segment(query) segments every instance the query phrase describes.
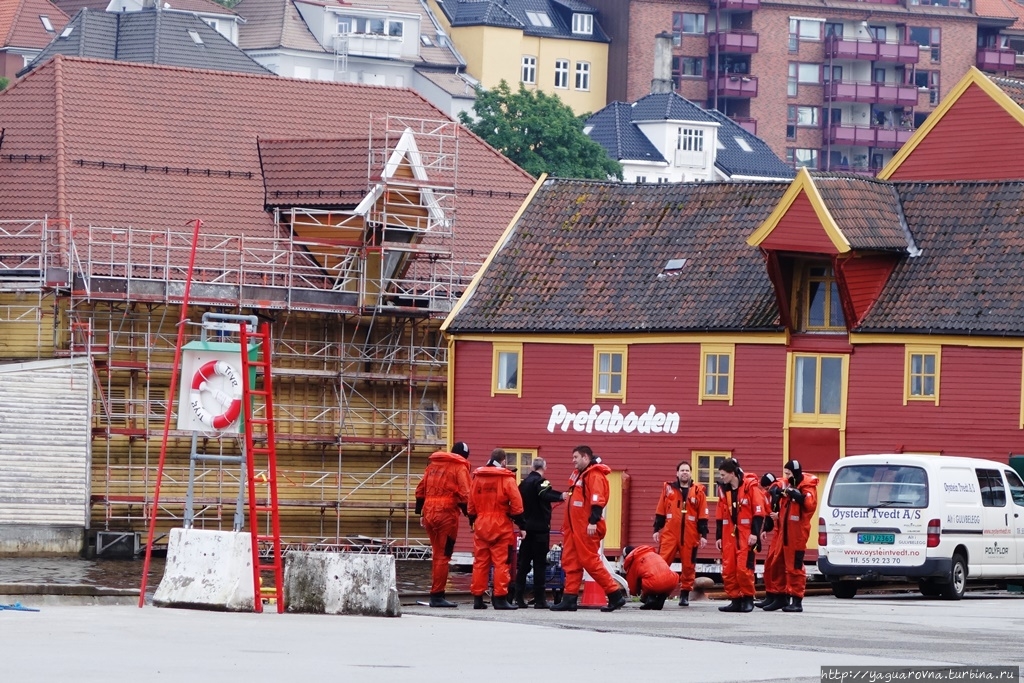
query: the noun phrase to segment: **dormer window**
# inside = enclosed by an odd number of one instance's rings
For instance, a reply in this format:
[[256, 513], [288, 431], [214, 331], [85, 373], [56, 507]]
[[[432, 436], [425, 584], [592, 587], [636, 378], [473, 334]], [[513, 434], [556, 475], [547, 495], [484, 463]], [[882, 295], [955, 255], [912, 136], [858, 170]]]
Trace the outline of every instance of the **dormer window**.
[[55, 29], [51, 21], [48, 16], [44, 15], [40, 15], [40, 20], [46, 32], [50, 33], [54, 33]]
[[579, 35], [593, 35], [593, 15], [581, 13], [574, 13], [572, 17], [572, 33]]
[[696, 152], [703, 152], [704, 148], [704, 130], [696, 128], [687, 128], [681, 127], [677, 129], [677, 150]]
[[806, 331], [846, 331], [846, 326], [839, 295], [838, 285], [831, 265], [826, 263], [811, 263], [805, 265], [801, 272], [802, 283], [798, 290], [800, 298], [801, 328]]

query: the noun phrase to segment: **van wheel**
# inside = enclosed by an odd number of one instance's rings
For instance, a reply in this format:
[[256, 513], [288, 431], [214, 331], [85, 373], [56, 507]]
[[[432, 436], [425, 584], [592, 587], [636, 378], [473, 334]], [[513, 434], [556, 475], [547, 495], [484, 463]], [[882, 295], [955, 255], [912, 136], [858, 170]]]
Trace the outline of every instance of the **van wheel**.
[[942, 593], [942, 586], [935, 583], [929, 580], [921, 580], [918, 584], [919, 590], [922, 595], [926, 597], [939, 597]]
[[840, 599], [852, 599], [857, 594], [857, 584], [851, 581], [831, 581], [831, 589], [834, 596]]
[[942, 585], [941, 594], [943, 598], [951, 600], [958, 600], [962, 598], [965, 592], [967, 576], [967, 567], [965, 559], [959, 554], [955, 554], [952, 559], [951, 567], [948, 582]]

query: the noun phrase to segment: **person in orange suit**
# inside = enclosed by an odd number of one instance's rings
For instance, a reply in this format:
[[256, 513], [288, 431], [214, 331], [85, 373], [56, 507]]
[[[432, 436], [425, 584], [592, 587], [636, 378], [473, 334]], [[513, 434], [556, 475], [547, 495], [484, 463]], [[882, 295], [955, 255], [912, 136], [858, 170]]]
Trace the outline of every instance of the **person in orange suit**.
[[805, 594], [806, 572], [804, 565], [804, 557], [812, 523], [817, 507], [817, 494], [818, 478], [811, 474], [804, 474], [799, 460], [790, 460], [784, 467], [783, 471], [785, 483], [779, 510], [780, 530], [775, 533], [781, 535], [782, 554], [785, 568], [785, 595], [781, 598], [782, 602], [781, 608], [783, 612], [802, 612], [802, 600]]
[[719, 483], [720, 493], [717, 507], [716, 544], [722, 555], [722, 576], [726, 592], [730, 599], [730, 604], [719, 608], [722, 612], [751, 612], [754, 608], [755, 580], [754, 574], [756, 547], [767, 510], [765, 497], [755, 474], [745, 474], [734, 458], [726, 458], [719, 466]]
[[776, 531], [769, 539], [769, 534], [778, 527], [779, 507], [783, 492], [783, 482], [770, 473], [765, 473], [759, 482], [765, 491], [769, 512], [762, 529], [761, 536], [762, 543], [769, 545], [764, 566], [764, 582], [766, 594], [763, 601], [755, 602], [755, 606], [771, 612], [784, 606], [785, 584], [785, 566], [782, 554], [782, 543], [780, 534]]
[[514, 548], [513, 519], [521, 529], [525, 524], [523, 517], [523, 502], [512, 471], [505, 467], [507, 456], [503, 449], [495, 449], [486, 465], [474, 470], [468, 506], [469, 519], [474, 535], [474, 558], [471, 585], [471, 592], [474, 597], [474, 609], [486, 609], [483, 596], [487, 587], [490, 570], [493, 564], [494, 570], [492, 606], [499, 610], [513, 610], [518, 607], [508, 601], [508, 589], [510, 581], [510, 562]]
[[691, 466], [687, 460], [677, 464], [676, 479], [665, 483], [656, 510], [653, 539], [663, 560], [670, 565], [678, 553], [681, 565], [679, 606], [688, 606], [689, 593], [694, 587], [697, 552], [706, 546], [708, 532], [708, 512], [705, 486], [691, 480]]
[[632, 594], [640, 596], [642, 605], [640, 610], [661, 610], [665, 601], [677, 584], [677, 575], [672, 571], [667, 563], [652, 546], [642, 545], [635, 548], [629, 547], [624, 548], [623, 569], [626, 573], [627, 583]]
[[449, 564], [457, 537], [460, 510], [468, 515], [467, 507], [469, 499], [469, 446], [464, 442], [458, 442], [453, 445], [451, 452], [439, 451], [432, 454], [424, 474], [415, 491], [415, 512], [422, 515], [420, 523], [428, 533], [432, 550], [432, 581], [429, 606], [452, 608], [459, 606], [445, 599], [445, 588], [447, 583]]
[[562, 601], [550, 608], [554, 611], [576, 611], [578, 607], [578, 596], [582, 583], [584, 569], [607, 594], [608, 604], [601, 610], [611, 612], [626, 604], [626, 595], [608, 571], [600, 554], [600, 544], [606, 533], [606, 525], [603, 514], [609, 495], [608, 475], [611, 471], [593, 452], [590, 447], [582, 445], [573, 449], [572, 458], [575, 470], [570, 478], [570, 488], [562, 495], [567, 501], [567, 509], [563, 522], [563, 545], [561, 561], [566, 576]]

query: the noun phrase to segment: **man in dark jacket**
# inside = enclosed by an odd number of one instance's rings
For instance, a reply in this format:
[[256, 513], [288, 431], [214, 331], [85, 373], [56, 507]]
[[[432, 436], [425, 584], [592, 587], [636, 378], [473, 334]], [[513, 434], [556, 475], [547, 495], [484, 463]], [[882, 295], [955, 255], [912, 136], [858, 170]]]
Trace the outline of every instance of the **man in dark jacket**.
[[525, 596], [525, 587], [527, 574], [531, 565], [533, 566], [535, 607], [539, 609], [548, 609], [545, 598], [546, 557], [549, 550], [552, 504], [562, 501], [562, 493], [554, 490], [551, 484], [545, 477], [546, 461], [540, 457], [533, 460], [531, 473], [520, 483], [519, 488], [524, 508], [525, 528], [519, 550], [515, 591], [518, 607], [527, 607]]

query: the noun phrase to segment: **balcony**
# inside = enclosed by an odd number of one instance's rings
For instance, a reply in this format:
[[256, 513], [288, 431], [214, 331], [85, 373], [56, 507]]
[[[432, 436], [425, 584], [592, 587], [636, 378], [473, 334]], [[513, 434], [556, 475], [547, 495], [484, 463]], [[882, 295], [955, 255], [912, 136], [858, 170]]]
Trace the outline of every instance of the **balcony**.
[[846, 125], [840, 124], [829, 126], [826, 131], [826, 137], [829, 143], [837, 145], [863, 146], [890, 149], [897, 149], [907, 142], [914, 131], [908, 128], [893, 128]]
[[339, 34], [334, 37], [335, 45], [335, 52], [347, 55], [396, 59], [402, 57], [402, 38], [398, 36], [358, 33], [351, 32], [346, 34]]
[[757, 10], [759, 7], [759, 0], [710, 0], [710, 5], [712, 8], [717, 7], [724, 10], [747, 11]]
[[712, 75], [709, 81], [709, 95], [714, 92], [717, 82], [717, 93], [718, 97], [751, 98], [756, 97], [758, 93], [758, 79], [755, 77], [737, 74], [732, 74], [728, 75], [721, 75], [716, 78]]
[[918, 102], [918, 91], [915, 85], [854, 82], [848, 81], [826, 83], [826, 99], [831, 102], [853, 102], [873, 104], [885, 104], [901, 106], [916, 106]]
[[1017, 56], [1016, 51], [1010, 48], [978, 48], [976, 56], [976, 64], [979, 69], [989, 71], [1006, 71], [1015, 69], [1017, 64]]
[[720, 53], [739, 53], [752, 54], [758, 52], [759, 42], [759, 37], [757, 33], [733, 30], [708, 34], [708, 40], [709, 50], [712, 51], [717, 47]]
[[742, 128], [753, 135], [757, 135], [757, 120], [753, 118], [734, 116], [729, 116], [730, 119]]
[[825, 56], [837, 59], [861, 60], [905, 64], [916, 64], [919, 58], [920, 48], [916, 43], [895, 43], [866, 40], [849, 40], [829, 36], [826, 41], [825, 48]]

